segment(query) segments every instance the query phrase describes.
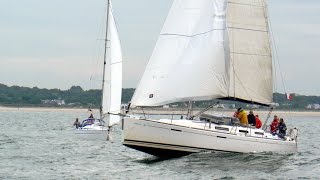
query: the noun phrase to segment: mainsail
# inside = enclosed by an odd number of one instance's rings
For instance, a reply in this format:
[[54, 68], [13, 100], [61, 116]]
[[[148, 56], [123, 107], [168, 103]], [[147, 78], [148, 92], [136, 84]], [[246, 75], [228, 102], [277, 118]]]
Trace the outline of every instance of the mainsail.
[[116, 115], [110, 115], [106, 113], [113, 113], [115, 114], [120, 113], [121, 105], [122, 83], [122, 56], [120, 40], [118, 34], [112, 10], [112, 6], [110, 1], [108, 1], [107, 30], [105, 60], [104, 77], [102, 97], [102, 113], [105, 117], [107, 122], [108, 122], [108, 126], [112, 126], [120, 121], [120, 117]]
[[233, 98], [265, 104], [272, 103], [272, 67], [270, 47], [268, 36], [268, 29], [265, 8], [265, 0], [175, 0], [173, 3], [154, 50], [144, 73], [137, 88], [132, 100], [132, 105], [137, 106], [156, 106], [174, 102], [185, 101], [209, 100], [220, 98]]
[[244, 100], [266, 104], [271, 104], [273, 96], [272, 75], [272, 61], [268, 30], [268, 25], [266, 7], [266, 0], [229, 0], [227, 7], [227, 28], [229, 39], [230, 56], [231, 60], [229, 92], [229, 96], [238, 98]]

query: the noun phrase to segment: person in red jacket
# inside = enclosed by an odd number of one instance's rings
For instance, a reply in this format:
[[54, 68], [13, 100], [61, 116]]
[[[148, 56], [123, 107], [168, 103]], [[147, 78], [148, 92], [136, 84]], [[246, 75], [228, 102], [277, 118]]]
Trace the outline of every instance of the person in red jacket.
[[279, 120], [277, 116], [275, 115], [273, 120], [271, 124], [270, 125], [270, 129], [271, 133], [276, 133], [277, 127], [278, 129], [279, 121]]
[[256, 122], [255, 126], [257, 127], [255, 128], [259, 128], [257, 129], [261, 128], [262, 124], [261, 120], [260, 120], [258, 115], [256, 115], [255, 118]]
[[238, 117], [238, 116], [240, 112], [240, 111], [242, 108], [241, 107], [239, 108], [234, 112], [233, 117], [239, 118]]

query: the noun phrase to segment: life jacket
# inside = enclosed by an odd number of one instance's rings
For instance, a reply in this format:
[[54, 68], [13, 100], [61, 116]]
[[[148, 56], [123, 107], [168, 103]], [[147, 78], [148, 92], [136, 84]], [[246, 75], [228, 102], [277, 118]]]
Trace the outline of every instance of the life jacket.
[[239, 119], [241, 124], [246, 125], [248, 125], [248, 120], [246, 112], [243, 110], [241, 110], [238, 115], [238, 119]]
[[261, 128], [262, 124], [261, 119], [260, 121], [259, 117], [257, 117], [255, 118], [256, 122], [256, 126], [255, 124], [256, 128]]
[[286, 125], [285, 123], [280, 124], [279, 122], [278, 130], [279, 128], [279, 133], [282, 134], [286, 134], [286, 128], [287, 130]]
[[254, 126], [256, 125], [256, 119], [254, 115], [255, 114], [250, 114], [246, 117], [248, 118], [248, 123]]
[[276, 132], [277, 129], [279, 124], [279, 120], [278, 119], [274, 119], [271, 124], [270, 126], [271, 130], [272, 133]]
[[239, 112], [237, 110], [233, 115], [233, 117], [236, 117], [237, 119]]

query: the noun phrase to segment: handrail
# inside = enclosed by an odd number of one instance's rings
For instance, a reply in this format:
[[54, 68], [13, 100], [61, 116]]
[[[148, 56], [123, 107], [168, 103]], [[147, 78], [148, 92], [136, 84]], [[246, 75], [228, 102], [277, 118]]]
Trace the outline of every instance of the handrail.
[[272, 106], [265, 121], [261, 129], [264, 129], [262, 130], [266, 131], [267, 125], [267, 123], [269, 119], [274, 108]]
[[219, 101], [217, 102], [216, 103], [211, 105], [204, 109], [192, 116], [191, 117], [190, 119], [194, 119], [194, 118], [199, 116], [205, 112], [212, 108], [216, 105], [220, 103]]

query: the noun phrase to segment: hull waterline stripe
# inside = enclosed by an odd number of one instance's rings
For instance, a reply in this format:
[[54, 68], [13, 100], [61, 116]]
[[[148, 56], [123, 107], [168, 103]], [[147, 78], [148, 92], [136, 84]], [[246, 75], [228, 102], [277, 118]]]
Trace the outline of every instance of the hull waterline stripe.
[[208, 151], [217, 151], [230, 152], [234, 152], [232, 151], [227, 151], [214, 149], [202, 148], [189, 146], [175, 145], [170, 144], [158, 143], [142, 141], [133, 140], [125, 139], [123, 143], [125, 145], [131, 145], [148, 147], [153, 148], [157, 148], [153, 146], [157, 146], [162, 147], [159, 149], [180, 149], [179, 151], [193, 152]]

